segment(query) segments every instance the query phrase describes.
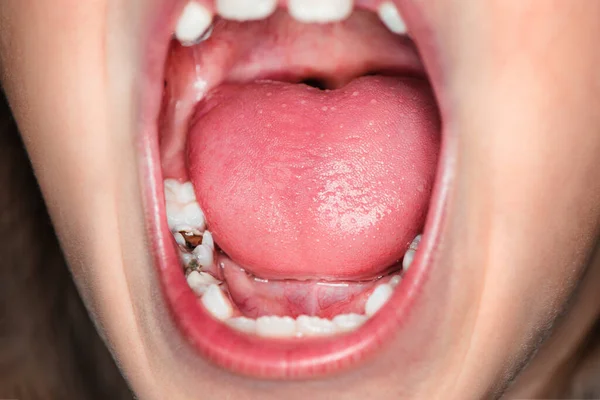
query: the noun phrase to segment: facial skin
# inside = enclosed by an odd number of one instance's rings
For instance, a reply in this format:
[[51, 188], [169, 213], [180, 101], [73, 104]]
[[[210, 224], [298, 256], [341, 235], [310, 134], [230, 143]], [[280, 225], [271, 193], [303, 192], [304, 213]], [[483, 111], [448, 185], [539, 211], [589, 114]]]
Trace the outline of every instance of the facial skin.
[[[141, 29], [155, 1], [3, 0], [0, 5], [0, 53], [1, 77], [79, 291], [134, 392], [141, 398], [190, 398], [211, 392], [215, 398], [336, 398], [489, 398], [502, 393], [513, 378], [510, 397], [539, 397], [553, 395], [561, 365], [569, 360], [600, 313], [600, 262], [592, 262], [600, 226], [600, 183], [597, 160], [600, 149], [600, 51], [595, 40], [600, 36], [600, 2], [583, 0], [566, 2], [490, 1], [423, 1], [418, 4], [441, 46], [446, 131], [454, 137], [455, 162], [449, 165], [455, 175], [448, 194], [447, 217], [433, 271], [432, 282], [444, 281], [445, 291], [423, 301], [436, 304], [435, 318], [421, 318], [414, 332], [434, 332], [423, 346], [423, 357], [412, 365], [399, 365], [394, 357], [412, 344], [397, 340], [360, 367], [324, 380], [305, 382], [258, 382], [228, 373], [193, 355], [166, 313], [146, 241], [134, 135], [137, 110], [133, 100], [139, 87]], [[522, 369], [538, 347], [539, 352], [526, 369]]]

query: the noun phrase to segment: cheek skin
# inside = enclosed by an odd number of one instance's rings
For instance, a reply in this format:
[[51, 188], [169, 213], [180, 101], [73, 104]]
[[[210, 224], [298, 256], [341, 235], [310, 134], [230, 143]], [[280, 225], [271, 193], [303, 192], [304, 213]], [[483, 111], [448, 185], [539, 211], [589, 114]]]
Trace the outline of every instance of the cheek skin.
[[[111, 72], [107, 63], [107, 15], [109, 4], [102, 0], [87, 1], [63, 0], [47, 2], [39, 1], [7, 0], [0, 4], [2, 20], [0, 36], [0, 52], [3, 75], [2, 80], [27, 148], [61, 243], [80, 292], [102, 335], [109, 339], [122, 368], [129, 371], [128, 378], [133, 385], [138, 381], [153, 381], [139, 334], [130, 294], [135, 291], [127, 285], [136, 279], [125, 279], [126, 265], [134, 254], [140, 260], [147, 259], [146, 253], [133, 240], [132, 230], [142, 231], [142, 220], [134, 154], [129, 132], [123, 133], [123, 115], [108, 113], [109, 99], [130, 98], [120, 89], [120, 97], [111, 95], [109, 81], [120, 81], [116, 75], [109, 78]], [[121, 129], [115, 129], [108, 123], [120, 120]], [[123, 251], [128, 245], [139, 251]]]
[[[594, 39], [600, 35], [600, 4], [581, 1], [567, 4], [530, 2], [512, 3], [498, 1], [482, 3], [461, 11], [466, 21], [482, 20], [488, 15], [486, 27], [474, 33], [470, 23], [452, 25], [458, 36], [450, 48], [462, 56], [453, 63], [456, 79], [451, 82], [456, 110], [453, 125], [461, 133], [458, 172], [456, 222], [456, 252], [464, 252], [455, 259], [463, 264], [466, 272], [457, 276], [457, 291], [468, 291], [469, 282], [481, 276], [480, 296], [464, 296], [462, 308], [472, 312], [471, 322], [462, 324], [465, 336], [470, 338], [460, 385], [473, 385], [472, 377], [482, 365], [496, 364], [495, 368], [484, 369], [479, 372], [480, 379], [501, 382], [500, 377], [484, 374], [501, 371], [505, 377], [510, 377], [523, 361], [522, 357], [532, 350], [568, 301], [591, 258], [599, 233], [600, 182], [598, 178], [597, 157], [600, 147], [600, 138], [596, 133], [600, 126], [600, 53]], [[513, 360], [507, 360], [504, 354], [514, 354]]]
[[[58, 2], [16, 1], [2, 2], [0, 10], [6, 17], [2, 26], [2, 63], [4, 71], [3, 82], [39, 180], [50, 207], [67, 218], [58, 218], [57, 224], [75, 224], [63, 228], [70, 243], [64, 245], [80, 254], [93, 235], [72, 240], [76, 233], [91, 231], [77, 226], [78, 222], [86, 220], [77, 204], [102, 202], [101, 195], [106, 183], [100, 172], [107, 167], [101, 163], [107, 150], [106, 139], [106, 110], [102, 101], [106, 98], [106, 75], [103, 50], [103, 19], [95, 17], [94, 12], [103, 11], [99, 1], [83, 3], [63, 0]], [[86, 166], [87, 172], [97, 170], [96, 191], [84, 186], [78, 191], [69, 182], [78, 181], [85, 185], [83, 171], [75, 166]], [[87, 152], [92, 147], [95, 152]]]

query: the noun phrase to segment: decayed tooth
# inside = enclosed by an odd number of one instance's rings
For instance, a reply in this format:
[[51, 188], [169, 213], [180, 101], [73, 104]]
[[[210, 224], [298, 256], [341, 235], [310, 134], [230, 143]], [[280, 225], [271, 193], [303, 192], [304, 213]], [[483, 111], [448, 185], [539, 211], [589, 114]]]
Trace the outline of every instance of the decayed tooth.
[[202, 296], [201, 301], [204, 306], [209, 312], [212, 315], [216, 318], [221, 320], [225, 320], [232, 317], [233, 313], [233, 309], [229, 300], [216, 284], [211, 284]]
[[332, 321], [336, 327], [338, 331], [345, 332], [351, 331], [359, 327], [365, 322], [367, 318], [365, 315], [361, 315], [353, 313], [348, 314], [340, 314], [334, 317]]
[[331, 320], [313, 316], [301, 315], [296, 318], [296, 332], [303, 336], [307, 336], [326, 335], [334, 333], [336, 328], [334, 324]]
[[182, 13], [177, 23], [175, 31], [175, 37], [184, 45], [192, 45], [200, 41], [209, 29], [211, 25], [213, 17], [212, 13], [202, 5], [194, 1], [190, 1], [184, 8]]
[[214, 240], [211, 233], [207, 230], [203, 233], [202, 238], [202, 245], [204, 245], [208, 247], [212, 250], [214, 250]]
[[226, 19], [241, 21], [264, 19], [273, 13], [277, 6], [277, 0], [216, 0], [216, 8], [219, 15]]
[[187, 266], [188, 265], [194, 260], [194, 256], [192, 254], [185, 252], [181, 252], [181, 251], [179, 252], [182, 263]]
[[294, 319], [288, 316], [281, 317], [277, 316], [261, 316], [256, 321], [256, 332], [259, 336], [268, 337], [294, 337], [296, 334], [296, 323]]
[[226, 323], [236, 330], [247, 333], [252, 334], [256, 333], [256, 320], [242, 316], [239, 317], [231, 318], [226, 321]]
[[215, 285], [219, 283], [219, 281], [209, 274], [204, 272], [192, 271], [186, 278], [188, 285], [197, 295], [202, 295], [206, 292], [210, 285]]
[[373, 315], [388, 301], [391, 296], [393, 292], [393, 288], [388, 284], [379, 284], [375, 289], [369, 297], [365, 305], [365, 314], [369, 317]]
[[288, 0], [288, 11], [291, 16], [299, 22], [308, 23], [327, 23], [339, 21], [346, 19], [351, 13], [353, 9], [353, 0]]
[[395, 4], [391, 1], [384, 1], [378, 8], [378, 14], [381, 20], [386, 26], [389, 30], [397, 34], [404, 34], [407, 32], [405, 23], [400, 14]]
[[214, 260], [213, 254], [213, 250], [208, 245], [202, 244], [193, 249], [193, 254], [200, 265], [204, 267], [208, 267], [212, 265]]

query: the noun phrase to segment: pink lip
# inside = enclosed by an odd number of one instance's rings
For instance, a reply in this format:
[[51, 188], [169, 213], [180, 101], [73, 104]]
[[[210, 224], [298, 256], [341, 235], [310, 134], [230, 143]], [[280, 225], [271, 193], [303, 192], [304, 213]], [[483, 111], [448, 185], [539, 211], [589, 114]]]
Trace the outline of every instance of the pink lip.
[[[416, 258], [403, 280], [386, 306], [357, 331], [341, 336], [308, 340], [273, 340], [250, 336], [233, 330], [212, 318], [200, 305], [185, 281], [166, 221], [162, 184], [163, 180], [159, 159], [157, 126], [161, 97], [163, 72], [170, 35], [176, 18], [184, 3], [180, 2], [162, 1], [147, 35], [145, 67], [140, 93], [140, 129], [137, 141], [140, 152], [140, 162], [147, 227], [160, 283], [174, 322], [199, 355], [228, 370], [249, 376], [273, 379], [298, 379], [315, 377], [333, 373], [361, 362], [389, 343], [399, 331], [411, 329], [406, 322], [411, 310], [432, 286], [424, 287], [432, 272], [432, 262], [444, 221], [446, 197], [452, 178], [450, 165], [454, 162], [447, 132], [443, 132], [441, 154], [423, 240]], [[419, 9], [410, 2], [398, 1], [400, 8], [425, 60], [442, 111], [442, 120], [446, 121], [445, 107], [439, 93], [441, 76], [433, 46], [431, 29], [426, 25]]]

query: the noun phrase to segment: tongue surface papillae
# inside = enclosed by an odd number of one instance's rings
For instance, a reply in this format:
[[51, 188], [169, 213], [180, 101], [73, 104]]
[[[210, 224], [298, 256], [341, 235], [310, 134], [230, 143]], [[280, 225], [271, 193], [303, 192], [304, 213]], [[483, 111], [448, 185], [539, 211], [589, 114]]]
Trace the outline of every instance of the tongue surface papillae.
[[405, 77], [364, 76], [356, 79], [340, 89], [324, 91], [302, 84], [267, 81], [257, 81], [244, 84], [223, 84], [210, 93], [197, 111], [188, 137], [187, 156], [188, 172], [216, 242], [234, 262], [261, 278], [333, 279], [340, 278], [370, 278], [384, 271], [401, 259], [413, 238], [422, 230], [433, 183], [439, 147], [440, 125], [435, 102], [428, 83], [420, 79]]

